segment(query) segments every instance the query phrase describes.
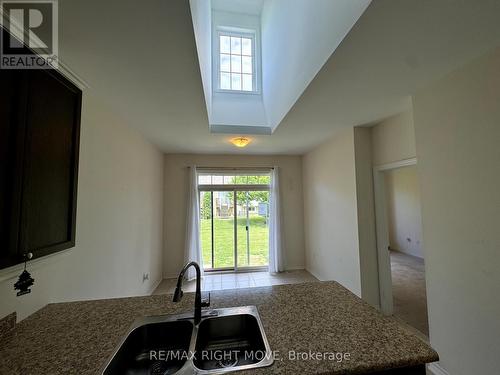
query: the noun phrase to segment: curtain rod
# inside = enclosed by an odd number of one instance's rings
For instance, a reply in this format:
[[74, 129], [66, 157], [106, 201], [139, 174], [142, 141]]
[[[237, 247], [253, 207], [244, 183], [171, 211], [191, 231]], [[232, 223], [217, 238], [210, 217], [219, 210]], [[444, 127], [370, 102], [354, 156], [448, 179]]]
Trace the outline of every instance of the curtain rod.
[[[275, 168], [273, 167], [262, 166], [256, 167], [209, 167], [199, 166], [195, 167], [200, 170], [236, 170], [234, 171], [243, 170], [271, 170]], [[187, 168], [191, 168], [191, 166], [187, 166]]]

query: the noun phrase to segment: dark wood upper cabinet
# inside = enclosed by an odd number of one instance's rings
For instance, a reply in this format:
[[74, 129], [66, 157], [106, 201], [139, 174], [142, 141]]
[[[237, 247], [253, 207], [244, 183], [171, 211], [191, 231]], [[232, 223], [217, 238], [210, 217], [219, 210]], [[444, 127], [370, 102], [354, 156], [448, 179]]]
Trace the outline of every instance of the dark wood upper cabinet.
[[16, 263], [17, 257], [17, 243], [18, 219], [16, 216], [20, 202], [18, 198], [19, 191], [16, 191], [20, 185], [17, 180], [21, 177], [17, 172], [20, 167], [16, 164], [19, 160], [17, 153], [19, 152], [18, 141], [20, 130], [17, 125], [20, 121], [19, 116], [21, 112], [22, 101], [22, 97], [25, 75], [18, 71], [12, 72], [7, 72], [0, 69], [0, 81], [1, 85], [0, 94], [0, 242], [0, 267], [4, 268], [9, 265]]
[[72, 247], [75, 243], [76, 209], [81, 101], [82, 93], [79, 89], [55, 70], [0, 70], [0, 81], [2, 86], [0, 108], [0, 236], [0, 269], [22, 262], [24, 253], [32, 252], [35, 258]]

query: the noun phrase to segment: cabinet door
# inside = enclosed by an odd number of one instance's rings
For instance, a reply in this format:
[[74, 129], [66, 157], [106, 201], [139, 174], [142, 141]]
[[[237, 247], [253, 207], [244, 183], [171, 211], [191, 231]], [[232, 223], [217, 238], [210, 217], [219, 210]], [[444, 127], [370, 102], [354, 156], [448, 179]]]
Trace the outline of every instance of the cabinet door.
[[27, 77], [25, 72], [20, 70], [6, 70], [0, 69], [0, 80], [2, 87], [0, 91], [0, 242], [0, 268], [8, 267], [19, 262], [18, 247], [18, 235], [20, 212], [20, 205], [22, 174], [22, 167], [24, 140], [24, 119]]
[[31, 252], [37, 257], [74, 246], [75, 240], [76, 203], [81, 99], [81, 91], [54, 71], [31, 70], [28, 76], [26, 100], [24, 153], [20, 227], [18, 250], [20, 254]]

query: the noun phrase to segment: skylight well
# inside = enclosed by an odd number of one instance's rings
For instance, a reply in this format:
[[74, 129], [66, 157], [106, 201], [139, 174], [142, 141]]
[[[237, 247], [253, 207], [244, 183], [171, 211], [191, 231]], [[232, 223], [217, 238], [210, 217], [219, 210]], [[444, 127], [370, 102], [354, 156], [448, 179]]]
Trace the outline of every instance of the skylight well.
[[316, 1], [313, 7], [310, 0], [279, 1], [275, 0], [190, 0], [201, 76], [211, 133], [238, 135], [271, 135], [313, 79], [329, 59], [369, 4], [371, 0]]

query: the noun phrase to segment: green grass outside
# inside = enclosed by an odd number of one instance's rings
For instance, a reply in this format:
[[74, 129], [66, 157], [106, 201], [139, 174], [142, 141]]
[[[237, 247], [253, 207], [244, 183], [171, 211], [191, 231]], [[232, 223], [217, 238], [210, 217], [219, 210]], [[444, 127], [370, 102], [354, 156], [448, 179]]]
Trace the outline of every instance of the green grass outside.
[[[259, 216], [250, 216], [249, 236], [250, 242], [250, 263], [248, 263], [247, 252], [246, 218], [238, 218], [237, 224], [238, 250], [238, 267], [253, 266], [268, 266], [268, 254], [269, 232], [265, 217]], [[234, 267], [234, 221], [232, 218], [228, 219], [216, 218], [214, 221], [214, 268]], [[204, 268], [211, 268], [211, 219], [201, 219], [201, 243], [203, 256]]]

